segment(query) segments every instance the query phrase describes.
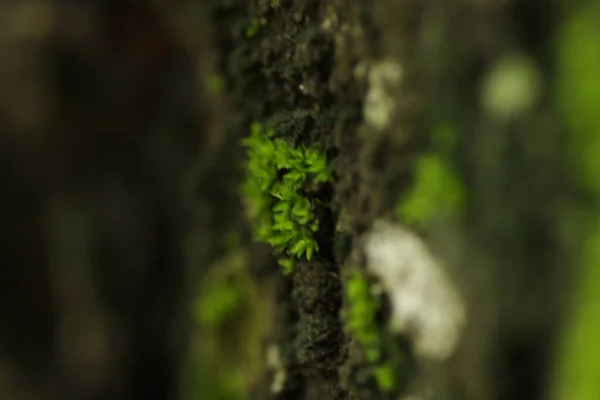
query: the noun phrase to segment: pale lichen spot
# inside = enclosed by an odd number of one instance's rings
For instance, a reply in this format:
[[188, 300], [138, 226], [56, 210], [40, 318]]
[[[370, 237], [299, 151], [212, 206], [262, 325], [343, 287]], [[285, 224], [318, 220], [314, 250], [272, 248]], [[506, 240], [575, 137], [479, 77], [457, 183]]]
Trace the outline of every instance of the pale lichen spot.
[[368, 76], [369, 88], [366, 97], [363, 111], [367, 124], [378, 130], [383, 130], [390, 124], [395, 107], [394, 94], [395, 90], [399, 84], [403, 74], [402, 66], [397, 62], [392, 60], [382, 60], [371, 65], [368, 72]]
[[267, 367], [274, 371], [273, 377], [271, 383], [270, 389], [271, 393], [276, 394], [280, 393], [284, 389], [286, 378], [287, 380], [287, 374], [281, 359], [279, 348], [275, 345], [272, 345], [267, 348], [266, 358], [267, 360]]
[[389, 296], [392, 310], [388, 327], [394, 332], [406, 334], [411, 338], [416, 356], [436, 361], [442, 361], [451, 355], [461, 336], [466, 319], [465, 307], [460, 294], [446, 274], [441, 262], [434, 257], [425, 244], [418, 236], [400, 225], [383, 221], [376, 221], [371, 232], [366, 236], [365, 251], [368, 269], [377, 276]]

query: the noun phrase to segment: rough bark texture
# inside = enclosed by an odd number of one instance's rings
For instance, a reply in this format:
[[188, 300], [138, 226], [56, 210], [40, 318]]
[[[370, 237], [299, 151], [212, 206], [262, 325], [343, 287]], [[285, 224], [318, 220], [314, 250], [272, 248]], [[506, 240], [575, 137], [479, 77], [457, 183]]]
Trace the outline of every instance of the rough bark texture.
[[[160, 398], [328, 400], [339, 399], [396, 399], [413, 392], [426, 399], [542, 399], [549, 383], [555, 344], [571, 279], [575, 238], [564, 234], [573, 218], [567, 214], [582, 197], [570, 180], [561, 123], [553, 107], [554, 34], [572, 6], [559, 1], [413, 0], [218, 0], [167, 2], [108, 0], [53, 1], [31, 0], [0, 4], [0, 127], [3, 194], [0, 200], [0, 265], [0, 399], [137, 399]], [[378, 218], [396, 219], [397, 205], [413, 185], [417, 157], [433, 148], [431, 133], [449, 123], [459, 135], [450, 160], [465, 188], [464, 213], [452, 220], [429, 221], [416, 229], [445, 265], [466, 301], [469, 319], [459, 346], [449, 361], [433, 365], [413, 359], [407, 337], [385, 335], [386, 357], [405, 359], [404, 381], [389, 393], [381, 392], [372, 378], [360, 378], [367, 363], [356, 339], [344, 329], [344, 279], [351, 268], [365, 268], [360, 239]], [[317, 149], [327, 155], [336, 181], [320, 193], [320, 200], [330, 206], [320, 222], [318, 257], [298, 263], [292, 276], [283, 276], [267, 246], [253, 243], [239, 188], [244, 172], [244, 151], [240, 144], [254, 120], [270, 124], [289, 142]], [[482, 86], [498, 61], [515, 53], [524, 54], [537, 66], [541, 95], [518, 116], [499, 116], [489, 111], [481, 97]], [[208, 281], [229, 254], [242, 254], [243, 274], [231, 267], [244, 290], [242, 304], [222, 327], [198, 328], [189, 316], [199, 283]], [[388, 62], [401, 77], [383, 77], [382, 96], [391, 101], [390, 119], [380, 126], [367, 114], [374, 83], [371, 72]], [[250, 365], [240, 373], [253, 376], [240, 386], [224, 376], [227, 364]], [[386, 303], [377, 319], [383, 333], [390, 309]]]

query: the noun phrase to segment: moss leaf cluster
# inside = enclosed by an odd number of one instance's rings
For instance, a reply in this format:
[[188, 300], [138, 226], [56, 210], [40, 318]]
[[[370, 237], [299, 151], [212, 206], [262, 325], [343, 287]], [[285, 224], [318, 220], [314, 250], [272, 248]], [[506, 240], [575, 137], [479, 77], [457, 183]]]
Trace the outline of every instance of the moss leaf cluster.
[[287, 274], [293, 268], [293, 258], [310, 260], [319, 249], [315, 236], [319, 228], [319, 221], [315, 215], [316, 200], [312, 201], [308, 194], [312, 188], [332, 180], [325, 156], [316, 150], [304, 147], [293, 148], [283, 139], [275, 137], [274, 129], [265, 130], [262, 124], [254, 123], [251, 127], [250, 136], [242, 142], [247, 150], [247, 172], [243, 191], [251, 206], [250, 213], [255, 225], [254, 234], [257, 240], [271, 245], [276, 253], [282, 256], [279, 261]]
[[377, 315], [381, 307], [380, 298], [372, 294], [369, 282], [360, 270], [355, 270], [346, 281], [346, 296], [348, 300], [348, 305], [343, 314], [347, 330], [354, 335], [356, 339], [364, 350], [367, 360], [371, 368], [371, 372], [379, 387], [383, 391], [389, 391], [395, 389], [396, 379], [396, 372], [394, 366], [390, 363], [383, 361], [382, 353], [383, 343], [380, 327], [377, 322]]

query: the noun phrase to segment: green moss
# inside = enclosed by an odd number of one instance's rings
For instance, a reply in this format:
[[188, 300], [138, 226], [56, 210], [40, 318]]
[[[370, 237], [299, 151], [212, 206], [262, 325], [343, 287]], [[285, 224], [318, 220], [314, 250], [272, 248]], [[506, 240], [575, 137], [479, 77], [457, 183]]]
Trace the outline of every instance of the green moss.
[[287, 274], [292, 270], [294, 258], [311, 260], [319, 248], [315, 235], [319, 228], [319, 221], [314, 212], [318, 205], [315, 197], [308, 195], [322, 184], [332, 181], [325, 156], [313, 149], [303, 147], [293, 148], [284, 140], [276, 137], [273, 129], [265, 130], [261, 124], [255, 122], [251, 127], [250, 136], [242, 142], [247, 150], [246, 176], [243, 191], [250, 204], [250, 215], [254, 222], [254, 235], [257, 240], [271, 245], [280, 258], [279, 262]]
[[370, 283], [360, 270], [355, 270], [347, 277], [345, 290], [348, 303], [348, 307], [342, 311], [346, 329], [355, 337], [363, 349], [372, 375], [375, 379], [380, 390], [387, 392], [395, 389], [397, 380], [397, 368], [391, 363], [385, 362], [382, 356], [383, 341], [381, 332], [377, 322], [377, 315], [381, 307], [380, 298], [371, 294]]

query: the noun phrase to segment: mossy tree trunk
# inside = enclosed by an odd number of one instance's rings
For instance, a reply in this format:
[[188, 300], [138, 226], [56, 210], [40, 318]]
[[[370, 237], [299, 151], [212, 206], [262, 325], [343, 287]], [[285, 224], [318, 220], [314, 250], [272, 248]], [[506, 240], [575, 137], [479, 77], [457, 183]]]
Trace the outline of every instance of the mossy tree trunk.
[[[191, 0], [179, 2], [87, 1], [73, 2], [25, 2], [0, 7], [0, 55], [8, 62], [0, 74], [4, 89], [0, 97], [1, 162], [5, 193], [0, 209], [3, 216], [0, 342], [1, 398], [160, 398], [392, 399], [415, 393], [419, 398], [468, 399], [543, 398], [552, 387], [557, 342], [564, 329], [567, 301], [581, 261], [579, 251], [595, 201], [593, 185], [573, 178], [578, 174], [593, 177], [594, 162], [573, 163], [573, 155], [589, 161], [594, 141], [579, 132], [598, 128], [586, 107], [591, 97], [573, 71], [590, 80], [590, 93], [600, 92], [581, 63], [593, 64], [594, 46], [575, 46], [597, 32], [571, 32], [566, 24], [580, 4], [557, 1], [329, 0]], [[379, 287], [365, 258], [365, 240], [378, 220], [409, 226], [437, 257], [465, 304], [466, 323], [451, 357], [441, 362], [422, 360], [413, 348], [416, 333], [391, 334], [386, 327], [394, 312], [391, 292], [365, 305], [373, 324], [361, 332], [374, 332], [379, 349], [371, 353], [351, 322], [354, 293], [372, 293], [348, 282], [357, 270]], [[291, 149], [311, 149], [327, 157], [334, 181], [301, 190], [319, 219], [314, 257], [295, 260], [292, 274], [284, 276], [269, 246], [252, 240], [252, 203], [240, 189], [248, 175], [242, 143], [254, 121], [272, 129]], [[571, 89], [582, 114], [567, 104]], [[291, 172], [286, 168], [278, 169], [276, 180]]]

